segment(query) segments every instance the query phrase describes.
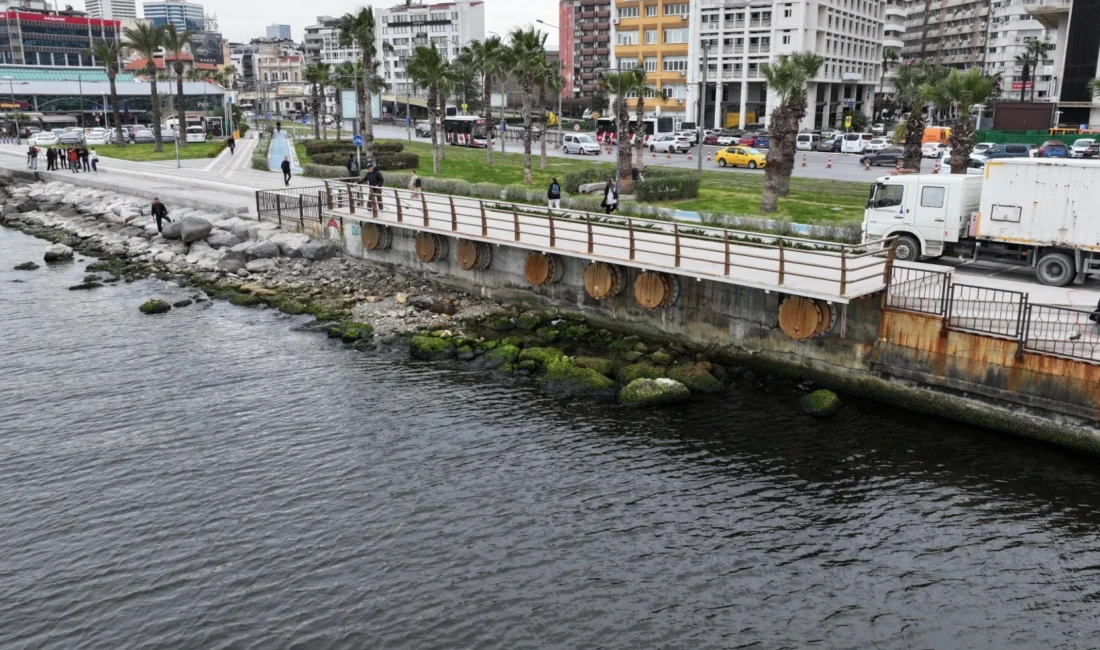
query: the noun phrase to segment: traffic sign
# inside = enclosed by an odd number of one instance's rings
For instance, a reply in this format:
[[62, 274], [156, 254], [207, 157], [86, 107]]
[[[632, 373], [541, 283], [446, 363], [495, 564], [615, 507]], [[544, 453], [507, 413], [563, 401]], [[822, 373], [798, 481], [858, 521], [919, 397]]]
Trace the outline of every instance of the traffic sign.
[[463, 103], [461, 106], [464, 114], [465, 113], [466, 113], [468, 108], [468, 104], [467, 103]]
[[574, 130], [575, 132], [579, 132], [580, 130], [580, 126], [579, 124], [575, 124], [574, 126]]
[[353, 144], [357, 147], [361, 147], [363, 144], [363, 137], [360, 135], [355, 135], [353, 138]]
[[843, 107], [846, 108], [854, 108], [856, 103], [855, 99], [843, 99]]
[[270, 120], [271, 119], [271, 115], [268, 111], [268, 113], [265, 113], [264, 119], [266, 120]]
[[845, 128], [851, 128], [852, 124], [852, 115], [847, 115], [849, 116], [845, 116]]
[[233, 100], [232, 96], [227, 96], [226, 99], [227, 103], [233, 104]]
[[308, 118], [304, 116], [300, 120], [303, 125], [308, 123]]

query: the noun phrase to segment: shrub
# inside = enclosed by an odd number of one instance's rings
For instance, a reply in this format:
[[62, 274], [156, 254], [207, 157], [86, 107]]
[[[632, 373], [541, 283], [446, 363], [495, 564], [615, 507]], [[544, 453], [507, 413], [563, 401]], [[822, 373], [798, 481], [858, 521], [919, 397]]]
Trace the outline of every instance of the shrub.
[[376, 141], [374, 144], [373, 150], [375, 154], [384, 154], [401, 153], [404, 149], [404, 143], [393, 141]]
[[305, 165], [302, 176], [313, 178], [343, 178], [348, 176], [348, 172], [346, 168], [341, 166], [334, 166], [313, 163]]
[[310, 162], [321, 165], [334, 166], [344, 166], [347, 160], [348, 155], [354, 155], [354, 150], [344, 152], [337, 152], [310, 154]]
[[340, 141], [326, 141], [310, 141], [305, 143], [305, 148], [307, 152], [311, 157], [317, 154], [340, 152], [354, 152], [356, 148], [350, 140]]
[[572, 194], [578, 193], [581, 185], [590, 183], [605, 182], [609, 177], [613, 177], [615, 173], [613, 169], [611, 170], [601, 167], [587, 167], [577, 171], [567, 172], [562, 178], [562, 188], [565, 193]]
[[252, 154], [251, 163], [253, 169], [265, 171], [270, 171], [269, 167], [268, 154], [270, 143], [269, 137], [260, 141]]
[[646, 180], [634, 182], [634, 195], [636, 200], [649, 202], [695, 198], [698, 194], [701, 179], [698, 175], [689, 173], [673, 174], [646, 172]]
[[209, 153], [208, 153], [206, 157], [211, 158], [216, 158], [227, 146], [227, 140], [223, 139], [218, 142], [216, 147]]
[[379, 153], [376, 147], [376, 152], [375, 161], [382, 171], [391, 170], [414, 169], [419, 168], [420, 160], [419, 155], [412, 153], [394, 152], [396, 153]]

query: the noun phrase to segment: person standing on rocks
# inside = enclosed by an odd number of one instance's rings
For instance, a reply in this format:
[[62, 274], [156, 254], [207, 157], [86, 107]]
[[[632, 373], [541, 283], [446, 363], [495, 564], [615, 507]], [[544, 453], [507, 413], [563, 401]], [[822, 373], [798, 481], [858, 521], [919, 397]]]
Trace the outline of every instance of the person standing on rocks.
[[154, 218], [159, 232], [162, 232], [162, 222], [169, 223], [172, 221], [168, 216], [168, 212], [165, 205], [160, 202], [159, 198], [154, 198], [151, 210], [151, 212]]
[[560, 209], [561, 189], [557, 178], [554, 177], [549, 187], [547, 196], [548, 200], [548, 207], [551, 209]]
[[284, 182], [285, 186], [289, 186], [289, 184], [291, 177], [291, 166], [288, 157], [284, 157], [284, 159], [281, 164], [281, 169], [283, 174]]

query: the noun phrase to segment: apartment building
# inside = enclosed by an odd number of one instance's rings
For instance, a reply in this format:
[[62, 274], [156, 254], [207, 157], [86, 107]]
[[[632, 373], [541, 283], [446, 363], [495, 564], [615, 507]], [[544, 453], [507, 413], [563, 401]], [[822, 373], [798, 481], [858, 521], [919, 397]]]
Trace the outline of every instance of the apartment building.
[[907, 7], [903, 56], [907, 60], [923, 60], [954, 68], [965, 69], [973, 67], [983, 67], [986, 59], [988, 24], [991, 13], [991, 3], [987, 0], [913, 0]]
[[780, 55], [812, 50], [825, 60], [817, 76], [809, 83], [807, 115], [801, 128], [821, 128], [843, 126], [843, 115], [858, 111], [869, 116], [873, 108], [874, 92], [880, 81], [886, 0], [693, 0], [689, 45], [688, 98], [686, 105], [692, 116], [697, 115], [702, 87], [704, 126], [742, 128], [751, 123], [766, 123], [769, 110], [778, 104], [778, 97], [768, 90], [761, 67]]
[[[475, 40], [480, 41], [485, 39], [485, 0], [457, 0], [434, 4], [416, 3], [411, 1], [385, 9], [376, 9], [376, 47], [381, 65], [379, 73], [389, 85], [393, 94], [400, 96], [423, 94], [407, 75], [406, 65], [416, 47], [434, 45], [448, 61], [455, 59], [463, 46]], [[393, 47], [392, 53], [387, 51], [386, 44]]]
[[347, 61], [359, 60], [361, 56], [359, 49], [353, 46], [345, 47], [339, 43], [341, 17], [318, 16], [316, 24], [306, 27], [304, 31], [303, 48], [306, 55], [311, 62], [323, 62], [334, 66]]
[[611, 66], [612, 56], [612, 0], [561, 0], [559, 4], [559, 51], [567, 85], [563, 90], [563, 97], [590, 97], [597, 91], [599, 74], [595, 71]]
[[[895, 94], [891, 81], [894, 72], [903, 61], [905, 26], [907, 11], [905, 5], [905, 0], [886, 0], [884, 11], [884, 22], [883, 43], [885, 74], [881, 77], [877, 91], [881, 97], [891, 97]], [[890, 50], [897, 55], [897, 62], [890, 64], [885, 63], [885, 50]]]
[[672, 117], [675, 129], [684, 121], [695, 121], [688, 113], [688, 81], [691, 4], [688, 0], [616, 0], [613, 22], [614, 40], [614, 62], [617, 67], [643, 66], [647, 73], [648, 89], [644, 97], [626, 96], [644, 102], [645, 115], [653, 117]]
[[1100, 128], [1100, 98], [1094, 96], [1088, 85], [1089, 81], [1100, 76], [1100, 40], [1095, 33], [1100, 21], [1100, 0], [1039, 0], [1027, 6], [1028, 13], [1035, 18], [1061, 46], [1054, 53], [1051, 79], [1047, 86], [1048, 100], [1057, 102], [1055, 121], [1059, 125], [1084, 126], [1094, 129]]
[[[1001, 98], [1007, 100], [1046, 100], [1055, 94], [1055, 61], [1060, 58], [1058, 29], [1049, 29], [1028, 11], [1041, 3], [1034, 0], [995, 0], [991, 4], [991, 14], [984, 67], [987, 74], [1001, 74]], [[1027, 49], [1029, 41], [1046, 42], [1052, 46], [1044, 59], [1031, 69], [1026, 86], [1022, 77], [1023, 66], [1016, 62], [1016, 57]]]
[[[119, 20], [137, 20], [136, 0], [85, 0], [85, 9], [90, 17], [97, 18]], [[34, 4], [47, 4], [46, 2], [38, 0], [30, 0]], [[23, 4], [16, 0], [12, 0], [12, 4]]]

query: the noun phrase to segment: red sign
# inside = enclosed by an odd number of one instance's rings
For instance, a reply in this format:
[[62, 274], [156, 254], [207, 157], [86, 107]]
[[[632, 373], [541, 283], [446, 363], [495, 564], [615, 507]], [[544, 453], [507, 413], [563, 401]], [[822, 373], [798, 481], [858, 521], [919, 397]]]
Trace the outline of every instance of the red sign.
[[107, 20], [77, 16], [71, 16], [49, 15], [17, 11], [8, 11], [5, 16], [10, 20], [49, 22], [68, 24], [73, 24], [85, 26], [90, 24], [96, 26], [113, 26], [117, 28], [121, 25], [121, 21], [113, 20]]
[[[1021, 90], [1025, 88], [1023, 82], [1012, 82], [1011, 87], [1012, 90]], [[1029, 81], [1026, 85], [1026, 89], [1031, 90], [1034, 84]]]

